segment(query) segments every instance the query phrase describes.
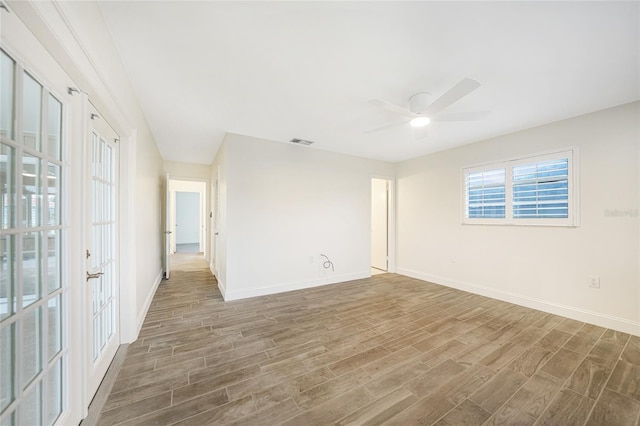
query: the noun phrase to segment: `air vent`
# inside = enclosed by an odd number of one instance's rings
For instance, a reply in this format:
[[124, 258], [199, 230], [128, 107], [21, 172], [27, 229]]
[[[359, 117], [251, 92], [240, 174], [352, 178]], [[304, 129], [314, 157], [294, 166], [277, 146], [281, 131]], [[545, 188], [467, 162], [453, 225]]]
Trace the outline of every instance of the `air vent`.
[[292, 143], [308, 146], [314, 143], [313, 141], [306, 140], [302, 139], [294, 138], [289, 141]]

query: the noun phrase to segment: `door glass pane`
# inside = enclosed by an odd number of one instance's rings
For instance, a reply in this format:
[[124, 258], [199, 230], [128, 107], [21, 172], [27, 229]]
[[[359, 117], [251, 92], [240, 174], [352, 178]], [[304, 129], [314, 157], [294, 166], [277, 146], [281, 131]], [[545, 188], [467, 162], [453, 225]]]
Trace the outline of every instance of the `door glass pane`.
[[61, 251], [60, 230], [52, 230], [47, 232], [47, 290], [49, 294], [61, 287]]
[[92, 140], [92, 169], [94, 177], [100, 177], [101, 159], [101, 153], [99, 147], [98, 137], [96, 133], [93, 133]]
[[0, 136], [12, 139], [14, 138], [13, 132], [14, 114], [13, 106], [14, 104], [14, 73], [15, 65], [14, 61], [10, 58], [2, 51], [0, 51]]
[[48, 374], [47, 383], [47, 390], [48, 412], [47, 414], [48, 424], [52, 425], [59, 416], [62, 410], [62, 359], [59, 359], [55, 364]]
[[92, 315], [95, 316], [98, 312], [99, 308], [100, 286], [100, 282], [101, 278], [95, 278], [97, 279], [92, 279], [88, 281], [91, 283], [92, 293]]
[[26, 154], [23, 158], [23, 169], [22, 173], [23, 187], [22, 193], [23, 207], [23, 223], [25, 227], [37, 227], [42, 225], [42, 204], [41, 173], [41, 160], [36, 157]]
[[109, 246], [108, 235], [108, 225], [105, 224], [101, 226], [102, 240], [102, 255], [103, 255], [101, 264], [102, 262], [103, 266], [106, 262], [107, 263], [110, 258]]
[[49, 300], [47, 304], [48, 326], [48, 360], [51, 360], [61, 349], [62, 338], [61, 333], [61, 297], [59, 294], [58, 296]]
[[106, 146], [106, 150], [107, 148], [106, 154], [105, 161], [106, 159], [105, 172], [105, 181], [109, 183], [113, 183], [113, 178], [112, 174], [113, 170], [113, 150], [111, 146], [107, 145]]
[[40, 137], [41, 121], [42, 86], [35, 81], [28, 73], [24, 73], [23, 88], [23, 140], [26, 147], [38, 150], [41, 149]]
[[98, 213], [99, 215], [99, 211], [98, 200], [99, 202], [98, 192], [99, 182], [94, 178], [91, 183], [92, 187], [92, 191], [93, 199], [91, 205], [92, 203], [92, 214], [93, 222], [98, 222], [99, 220]]
[[[98, 357], [100, 353], [100, 343], [101, 339], [100, 328], [100, 318], [96, 317], [93, 321], [93, 360], [95, 361]], [[95, 301], [94, 304], [95, 307]]]
[[15, 227], [16, 184], [14, 172], [15, 170], [15, 149], [5, 144], [0, 144], [0, 229], [7, 229]]
[[23, 397], [23, 401], [20, 410], [21, 418], [20, 423], [24, 425], [40, 425], [42, 417], [42, 382], [39, 382], [30, 392]]
[[48, 221], [48, 225], [52, 226], [61, 225], [59, 196], [60, 180], [61, 167], [50, 163], [48, 164], [47, 181], [47, 200], [48, 204], [47, 209]]
[[23, 258], [22, 262], [23, 278], [23, 308], [39, 299], [41, 294], [42, 270], [41, 251], [42, 237], [42, 232], [30, 232], [24, 234], [23, 241]]
[[113, 335], [115, 331], [115, 326], [114, 322], [115, 318], [115, 303], [113, 299], [109, 302], [108, 310], [107, 327], [108, 332], [108, 336], [110, 339]]
[[15, 334], [15, 324], [11, 324], [7, 326], [0, 327], [0, 413], [14, 400], [14, 393], [15, 371], [14, 366]]
[[0, 319], [4, 319], [14, 313], [16, 308], [15, 303], [16, 288], [15, 275], [15, 235], [2, 235], [0, 238]]
[[23, 336], [21, 360], [23, 365], [22, 372], [22, 384], [26, 386], [42, 369], [42, 354], [41, 311], [42, 307], [39, 307], [23, 314]]
[[57, 159], [61, 159], [61, 131], [62, 109], [62, 105], [56, 98], [49, 94], [48, 107], [48, 116], [47, 139], [47, 151], [48, 155]]

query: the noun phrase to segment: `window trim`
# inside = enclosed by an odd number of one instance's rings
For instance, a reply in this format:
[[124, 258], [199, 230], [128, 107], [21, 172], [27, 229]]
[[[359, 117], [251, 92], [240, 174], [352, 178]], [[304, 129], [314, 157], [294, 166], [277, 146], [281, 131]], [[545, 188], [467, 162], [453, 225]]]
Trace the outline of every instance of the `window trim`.
[[[460, 203], [461, 224], [466, 225], [540, 226], [553, 227], [576, 227], [580, 226], [579, 205], [579, 149], [577, 145], [559, 150], [547, 151], [535, 154], [511, 158], [491, 163], [462, 167], [460, 174], [460, 184], [461, 192]], [[557, 159], [567, 158], [569, 171], [568, 182], [568, 218], [513, 218], [513, 167], [528, 164]], [[505, 169], [505, 194], [506, 198], [505, 211], [505, 218], [467, 218], [467, 203], [466, 174], [488, 170]]]

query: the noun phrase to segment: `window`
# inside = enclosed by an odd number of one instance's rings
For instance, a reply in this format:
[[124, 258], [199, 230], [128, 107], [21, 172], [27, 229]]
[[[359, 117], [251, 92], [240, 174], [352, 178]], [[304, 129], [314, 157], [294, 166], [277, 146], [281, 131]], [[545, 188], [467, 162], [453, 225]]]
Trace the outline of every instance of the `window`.
[[463, 169], [463, 223], [469, 224], [549, 225], [570, 226], [577, 225], [576, 214], [575, 189], [577, 148], [565, 151], [525, 158], [509, 160], [498, 163]]

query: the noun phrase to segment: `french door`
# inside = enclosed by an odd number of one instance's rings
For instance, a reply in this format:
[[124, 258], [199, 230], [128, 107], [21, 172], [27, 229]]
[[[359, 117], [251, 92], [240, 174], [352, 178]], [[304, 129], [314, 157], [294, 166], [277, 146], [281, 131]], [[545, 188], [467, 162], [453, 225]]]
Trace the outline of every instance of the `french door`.
[[87, 391], [88, 401], [93, 397], [109, 366], [114, 357], [120, 342], [119, 329], [118, 240], [118, 210], [117, 206], [118, 192], [118, 136], [102, 118], [93, 105], [89, 104], [90, 124], [87, 148], [87, 193], [85, 211], [87, 216], [86, 243], [86, 266], [87, 346], [86, 351], [88, 364]]
[[63, 181], [67, 174], [68, 167], [64, 160], [64, 106], [61, 99], [3, 50], [0, 52], [0, 425], [52, 425], [65, 410], [64, 396], [67, 390], [69, 349], [67, 331], [69, 291], [68, 277], [65, 266], [67, 260], [63, 247], [68, 229], [64, 224], [63, 218], [67, 196]]

